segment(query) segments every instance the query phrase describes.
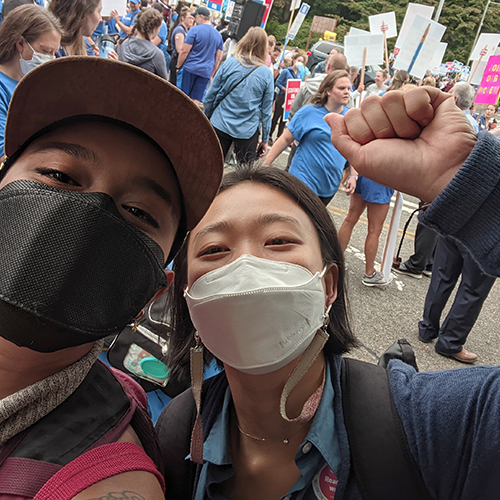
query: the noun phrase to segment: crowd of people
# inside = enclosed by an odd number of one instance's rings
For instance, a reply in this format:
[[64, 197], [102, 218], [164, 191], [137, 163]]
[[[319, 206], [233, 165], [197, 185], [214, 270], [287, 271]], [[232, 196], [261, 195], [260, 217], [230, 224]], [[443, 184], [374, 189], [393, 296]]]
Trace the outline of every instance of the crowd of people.
[[[330, 53], [322, 69], [311, 76], [305, 66], [307, 56], [296, 48], [284, 52], [262, 27], [251, 27], [237, 44], [214, 26], [210, 10], [179, 5], [177, 11], [145, 1], [129, 0], [127, 14], [101, 19], [101, 0], [52, 0], [47, 8], [29, 2], [5, 14], [0, 27], [0, 116], [2, 155], [0, 177], [0, 498], [10, 499], [262, 499], [457, 498], [495, 498], [498, 491], [500, 372], [497, 366], [421, 374], [403, 361], [393, 361], [389, 370], [342, 358], [359, 343], [350, 324], [344, 255], [354, 227], [365, 207], [368, 215], [364, 285], [385, 286], [390, 283], [374, 268], [379, 239], [394, 189], [422, 200], [414, 254], [393, 271], [414, 278], [431, 277], [418, 337], [424, 342], [436, 340], [436, 352], [469, 364], [478, 358], [463, 346], [499, 271], [500, 144], [493, 105], [474, 117], [475, 88], [464, 82], [443, 83], [428, 75], [418, 83], [404, 70], [390, 74], [381, 69], [367, 89], [343, 53]], [[151, 420], [143, 380], [192, 385]], [[351, 196], [348, 215], [337, 233], [327, 207], [340, 190]], [[116, 345], [128, 327], [121, 371], [101, 362], [106, 338]], [[152, 304], [164, 301], [166, 320], [160, 334], [143, 331]], [[289, 78], [303, 81], [287, 122], [283, 120], [284, 91]], [[224, 161], [232, 146], [240, 166], [224, 175]], [[461, 282], [450, 311], [441, 325], [442, 311], [461, 275]], [[272, 163], [289, 147], [289, 168], [277, 169]], [[110, 36], [117, 49], [99, 58], [103, 38]], [[203, 381], [209, 367], [219, 374]]]

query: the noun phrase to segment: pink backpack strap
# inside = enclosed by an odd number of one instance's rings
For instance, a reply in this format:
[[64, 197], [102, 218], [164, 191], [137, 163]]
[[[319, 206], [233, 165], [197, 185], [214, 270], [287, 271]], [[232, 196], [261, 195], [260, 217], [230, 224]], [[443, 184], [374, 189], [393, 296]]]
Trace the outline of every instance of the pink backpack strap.
[[78, 457], [61, 469], [46, 483], [33, 500], [70, 500], [79, 493], [103, 480], [125, 472], [138, 471], [148, 472], [155, 475], [164, 491], [165, 487], [164, 479], [152, 461], [140, 446], [126, 441], [104, 445], [93, 449]]

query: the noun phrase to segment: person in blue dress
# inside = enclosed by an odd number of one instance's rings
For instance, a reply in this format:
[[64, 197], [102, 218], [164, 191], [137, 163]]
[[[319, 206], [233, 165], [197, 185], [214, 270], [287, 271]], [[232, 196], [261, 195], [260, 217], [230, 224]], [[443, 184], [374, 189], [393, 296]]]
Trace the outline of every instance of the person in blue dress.
[[0, 26], [0, 157], [4, 156], [4, 133], [8, 109], [12, 95], [19, 81], [29, 71], [38, 65], [54, 58], [61, 42], [62, 28], [59, 20], [46, 10], [34, 4], [19, 7], [10, 14]]
[[332, 71], [323, 81], [318, 91], [309, 104], [302, 107], [294, 116], [281, 136], [276, 141], [264, 161], [264, 166], [269, 166], [294, 140], [299, 142], [297, 149], [290, 166], [289, 172], [301, 180], [312, 189], [325, 205], [329, 203], [339, 188], [345, 166], [347, 162], [332, 144], [330, 137], [330, 129], [323, 118], [329, 113], [338, 113], [344, 115], [349, 109], [346, 105], [349, 99], [351, 82], [347, 71], [341, 70]]

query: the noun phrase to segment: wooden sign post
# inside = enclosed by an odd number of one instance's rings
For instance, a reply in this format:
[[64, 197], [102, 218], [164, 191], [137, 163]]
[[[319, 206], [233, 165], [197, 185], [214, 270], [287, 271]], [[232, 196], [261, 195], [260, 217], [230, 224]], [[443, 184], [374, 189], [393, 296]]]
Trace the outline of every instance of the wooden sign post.
[[470, 84], [480, 64], [482, 59], [488, 52], [488, 46], [486, 45], [480, 52], [480, 56], [476, 63], [476, 64], [473, 71], [472, 71], [470, 76], [468, 80], [469, 85]]
[[382, 22], [381, 31], [383, 32], [384, 38], [385, 55], [386, 67], [387, 71], [389, 72], [389, 63], [388, 50], [387, 37], [388, 25], [386, 25], [384, 21]]

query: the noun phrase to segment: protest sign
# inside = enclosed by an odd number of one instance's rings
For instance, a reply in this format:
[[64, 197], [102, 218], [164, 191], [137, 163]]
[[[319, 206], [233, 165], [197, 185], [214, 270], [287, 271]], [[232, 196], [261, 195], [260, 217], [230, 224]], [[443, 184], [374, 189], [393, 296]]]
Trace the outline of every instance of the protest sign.
[[[469, 82], [473, 85], [477, 85], [479, 86], [481, 84], [483, 75], [487, 65], [488, 59], [482, 59], [484, 60], [480, 61], [474, 74], [471, 78]], [[494, 55], [500, 55], [500, 48], [497, 48], [494, 53]], [[476, 63], [472, 64], [472, 65], [475, 70], [475, 68]]]
[[500, 93], [500, 55], [495, 56], [491, 56], [488, 60], [485, 68], [483, 77], [476, 96], [475, 103], [478, 104], [496, 104]]
[[[398, 37], [396, 41], [395, 47], [398, 49], [402, 49], [406, 37], [414, 21], [416, 15], [420, 15], [430, 20], [434, 11], [434, 7], [419, 4], [409, 3]], [[396, 50], [395, 48], [395, 56], [396, 54]]]
[[418, 78], [422, 78], [429, 67], [439, 43], [446, 29], [446, 27], [423, 16], [416, 14], [414, 17], [413, 22], [408, 32], [403, 45], [394, 65], [394, 68], [408, 71], [412, 75]]
[[388, 29], [385, 31], [387, 39], [392, 38], [397, 36], [397, 29], [396, 16], [394, 11], [370, 16], [369, 17], [370, 32], [373, 34], [383, 33], [382, 28], [383, 26]]
[[222, 0], [209, 0], [207, 4], [207, 7], [211, 10], [219, 12], [223, 11], [222, 10]]
[[434, 55], [429, 65], [428, 69], [436, 68], [440, 67], [448, 44], [446, 43], [440, 42], [437, 47], [434, 53]]
[[345, 37], [344, 41], [345, 51], [345, 55], [351, 66], [363, 66], [363, 56], [366, 48], [366, 65], [384, 64], [384, 37], [382, 33], [378, 34], [373, 34], [353, 35], [352, 32], [353, 28], [351, 28], [351, 32], [349, 36]]
[[351, 27], [349, 33], [348, 31], [347, 35], [355, 35], [353, 36], [360, 35], [368, 35], [372, 34], [368, 31], [362, 30], [357, 28]]
[[[493, 55], [500, 42], [500, 34], [484, 33], [480, 35], [478, 40], [471, 54], [470, 60], [477, 61], [483, 58], [486, 60]], [[481, 52], [486, 49], [486, 53], [481, 56]]]
[[320, 16], [314, 16], [313, 19], [306, 47], [306, 52], [308, 50], [313, 32], [315, 33], [319, 33], [334, 32], [337, 25], [337, 20], [332, 18]]
[[301, 0], [291, 0], [290, 11], [293, 11], [299, 8], [301, 4]]
[[127, 11], [127, 4], [126, 0], [102, 0], [102, 8], [101, 15], [104, 17], [109, 17], [112, 10], [117, 10], [120, 16], [124, 16]]
[[310, 8], [309, 4], [303, 3], [300, 8], [299, 12], [296, 17], [292, 25], [287, 37], [289, 40], [293, 40], [297, 34]]
[[273, 4], [273, 0], [264, 0], [265, 9], [263, 17], [261, 24], [261, 28], [265, 29], [266, 24], [269, 17], [269, 14]]
[[294, 100], [300, 89], [302, 81], [301, 79], [287, 79], [285, 98], [284, 109], [284, 120], [287, 121], [289, 116], [290, 111]]

